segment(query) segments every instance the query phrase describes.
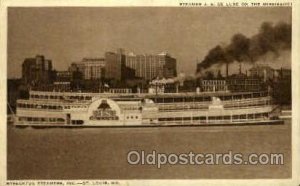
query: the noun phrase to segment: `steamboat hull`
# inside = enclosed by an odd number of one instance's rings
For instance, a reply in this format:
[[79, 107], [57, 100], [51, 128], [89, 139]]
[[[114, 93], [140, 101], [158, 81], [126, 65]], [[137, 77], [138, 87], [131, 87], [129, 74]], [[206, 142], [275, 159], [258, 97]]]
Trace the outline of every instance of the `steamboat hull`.
[[133, 125], [108, 125], [110, 124], [105, 125], [101, 124], [102, 125], [91, 125], [87, 124], [83, 125], [69, 125], [63, 124], [65, 125], [55, 124], [15, 124], [15, 127], [20, 128], [26, 128], [28, 127], [40, 129], [49, 128], [150, 128], [155, 127], [153, 128], [166, 127], [204, 127], [231, 126], [246, 126], [253, 125], [251, 126], [260, 125], [280, 125], [284, 124], [284, 120], [266, 120], [264, 121], [245, 121], [231, 122], [201, 123], [203, 124], [195, 123], [167, 123], [163, 122], [158, 124], [153, 124]]

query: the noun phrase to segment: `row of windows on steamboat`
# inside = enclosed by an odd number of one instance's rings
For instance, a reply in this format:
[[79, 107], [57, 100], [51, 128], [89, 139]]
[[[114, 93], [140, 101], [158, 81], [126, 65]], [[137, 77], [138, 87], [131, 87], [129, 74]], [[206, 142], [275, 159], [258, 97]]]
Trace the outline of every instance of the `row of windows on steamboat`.
[[[170, 105], [159, 105], [159, 110], [162, 111], [183, 110], [182, 109], [188, 110], [197, 109], [208, 109], [209, 105], [207, 104], [172, 104]], [[224, 104], [224, 108], [238, 108], [254, 106], [259, 106], [270, 105], [272, 101], [268, 100], [258, 100], [260, 101], [243, 102], [239, 103], [239, 102], [234, 103], [230, 103]]]
[[34, 117], [27, 117], [23, 116], [25, 117], [21, 117], [17, 118], [19, 119], [19, 121], [23, 122], [21, 121], [37, 122], [44, 122], [57, 123], [59, 122], [64, 123], [65, 121], [65, 119], [63, 118], [50, 118]]
[[40, 105], [36, 104], [24, 103], [18, 103], [18, 108], [24, 108], [41, 109], [58, 110], [68, 109], [73, 108], [86, 108], [89, 107], [85, 105], [81, 105], [67, 106], [51, 105]]
[[259, 113], [255, 114], [249, 114], [235, 115], [229, 116], [231, 115], [221, 116], [203, 116], [185, 117], [176, 117], [160, 118], [157, 120], [162, 121], [182, 121], [186, 120], [190, 121], [191, 120], [195, 121], [196, 120], [205, 121], [210, 120], [208, 121], [218, 120], [216, 121], [232, 120], [236, 120], [257, 119], [266, 118], [266, 120], [269, 116], [269, 113]]
[[[200, 102], [211, 101], [211, 96], [195, 96], [177, 97], [164, 97], [152, 96], [148, 98], [151, 99], [155, 102], [158, 103], [164, 103], [181, 102]], [[267, 93], [250, 93], [248, 94], [238, 94], [226, 95], [216, 96], [219, 98], [223, 101], [230, 100], [248, 99], [253, 98], [257, 98], [265, 96], [267, 96]]]
[[50, 95], [44, 95], [32, 94], [31, 93], [30, 98], [37, 99], [49, 99], [64, 100], [70, 99], [79, 100], [91, 100], [92, 98], [92, 96], [66, 96]]
[[[211, 96], [185, 96], [187, 97], [181, 96], [167, 96], [159, 96], [153, 95], [151, 96], [145, 96], [147, 97], [155, 102], [160, 103], [179, 102], [196, 102], [207, 101], [211, 101]], [[92, 100], [92, 96], [72, 96], [44, 95], [32, 94], [31, 93], [30, 98], [37, 99], [47, 99], [66, 100]], [[264, 92], [257, 92], [255, 93], [239, 94], [223, 95], [217, 96], [222, 100], [229, 100], [242, 99], [255, 98], [268, 95]]]

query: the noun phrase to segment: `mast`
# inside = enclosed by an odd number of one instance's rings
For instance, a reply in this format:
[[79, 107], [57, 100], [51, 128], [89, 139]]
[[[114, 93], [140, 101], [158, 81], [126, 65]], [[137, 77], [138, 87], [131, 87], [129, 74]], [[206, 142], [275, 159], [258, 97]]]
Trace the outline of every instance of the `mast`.
[[14, 115], [15, 115], [15, 114], [10, 104], [9, 103], [8, 101], [7, 104], [11, 113]]
[[9, 108], [10, 112], [11, 112], [13, 117], [12, 118], [13, 124], [15, 124], [15, 121], [16, 115], [11, 106], [8, 101], [7, 104]]

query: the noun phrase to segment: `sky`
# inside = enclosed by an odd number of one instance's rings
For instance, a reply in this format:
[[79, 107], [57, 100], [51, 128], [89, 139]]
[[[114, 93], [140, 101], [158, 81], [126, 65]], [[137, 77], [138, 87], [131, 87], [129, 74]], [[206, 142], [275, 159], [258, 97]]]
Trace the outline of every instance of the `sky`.
[[[177, 59], [177, 71], [189, 74], [195, 74], [197, 62], [202, 61], [209, 50], [219, 44], [224, 45], [228, 44], [232, 36], [237, 33], [241, 33], [249, 37], [257, 33], [262, 22], [284, 22], [291, 23], [291, 7], [227, 8], [217, 8], [157, 7], [81, 7], [23, 8], [11, 7], [8, 11], [8, 58], [7, 60], [8, 78], [16, 78], [21, 77], [21, 66], [25, 58], [34, 57], [39, 54], [52, 61], [53, 65], [56, 70], [67, 70], [68, 66], [73, 62], [79, 61], [85, 57], [103, 57], [106, 51], [115, 51], [119, 48], [125, 49], [125, 52], [132, 52], [136, 54], [157, 54], [163, 52], [167, 52]], [[287, 60], [283, 57], [282, 62]], [[291, 54], [283, 54], [288, 56]]]

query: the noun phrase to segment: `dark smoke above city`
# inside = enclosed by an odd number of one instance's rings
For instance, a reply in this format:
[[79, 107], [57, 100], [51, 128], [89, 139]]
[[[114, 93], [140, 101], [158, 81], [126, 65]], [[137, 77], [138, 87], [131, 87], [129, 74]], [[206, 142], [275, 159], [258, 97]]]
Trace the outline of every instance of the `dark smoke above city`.
[[218, 45], [210, 50], [203, 60], [198, 64], [197, 72], [208, 68], [216, 64], [229, 64], [235, 62], [244, 62], [253, 63], [257, 61], [268, 53], [271, 52], [274, 56], [279, 57], [282, 50], [291, 50], [291, 24], [280, 22], [274, 25], [273, 23], [268, 22], [264, 22], [261, 26], [258, 33], [249, 38], [244, 35], [240, 33], [234, 35], [231, 39], [231, 43], [225, 46]]

